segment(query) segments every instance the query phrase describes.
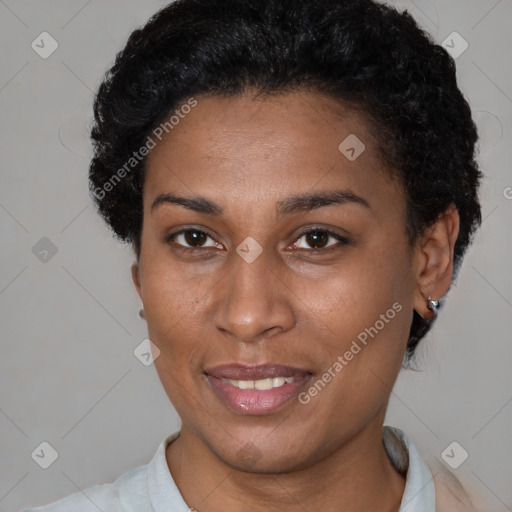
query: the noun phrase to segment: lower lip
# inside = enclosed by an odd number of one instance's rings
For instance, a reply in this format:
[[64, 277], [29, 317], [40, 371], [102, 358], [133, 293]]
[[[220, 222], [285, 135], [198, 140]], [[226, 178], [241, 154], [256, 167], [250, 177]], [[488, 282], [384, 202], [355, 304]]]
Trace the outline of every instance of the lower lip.
[[295, 399], [303, 388], [310, 377], [309, 375], [278, 387], [267, 390], [259, 390], [253, 389], [247, 390], [243, 390], [228, 383], [220, 379], [207, 374], [206, 376], [213, 390], [219, 398], [236, 412], [246, 415], [264, 415], [272, 413], [283, 407]]

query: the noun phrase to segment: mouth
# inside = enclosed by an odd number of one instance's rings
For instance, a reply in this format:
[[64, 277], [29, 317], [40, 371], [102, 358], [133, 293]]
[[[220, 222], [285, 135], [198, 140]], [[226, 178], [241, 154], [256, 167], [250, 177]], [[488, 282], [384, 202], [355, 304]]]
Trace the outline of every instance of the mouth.
[[263, 391], [281, 387], [286, 384], [289, 384], [295, 381], [295, 377], [271, 377], [255, 380], [243, 380], [225, 379], [221, 379], [221, 380], [241, 389], [245, 390], [250, 389], [255, 389], [261, 391]]
[[254, 366], [248, 366], [237, 364], [229, 364], [206, 369], [204, 374], [212, 390], [220, 401], [232, 411], [245, 415], [263, 415], [273, 413], [283, 408], [295, 399], [313, 375], [311, 371], [278, 364], [269, 364]]

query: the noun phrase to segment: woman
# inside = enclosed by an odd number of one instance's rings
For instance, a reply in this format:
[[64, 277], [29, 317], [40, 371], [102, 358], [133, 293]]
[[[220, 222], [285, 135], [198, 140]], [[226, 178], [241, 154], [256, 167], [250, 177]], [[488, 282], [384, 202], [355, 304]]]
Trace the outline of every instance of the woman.
[[434, 512], [472, 509], [464, 492], [425, 465], [413, 443], [401, 430], [383, 425], [387, 404], [397, 376], [433, 323], [481, 219], [477, 191], [481, 175], [473, 156], [477, 135], [468, 105], [457, 86], [453, 59], [423, 33], [409, 15], [369, 0], [180, 0], [161, 10], [141, 29], [134, 32], [99, 89], [95, 103], [94, 156], [90, 169], [90, 188], [100, 213], [117, 236], [134, 247], [133, 282], [142, 302], [156, 368], [165, 390], [182, 421], [182, 429], [164, 440], [150, 463], [126, 473], [113, 483], [97, 486], [34, 511], [175, 511], [304, 510]]

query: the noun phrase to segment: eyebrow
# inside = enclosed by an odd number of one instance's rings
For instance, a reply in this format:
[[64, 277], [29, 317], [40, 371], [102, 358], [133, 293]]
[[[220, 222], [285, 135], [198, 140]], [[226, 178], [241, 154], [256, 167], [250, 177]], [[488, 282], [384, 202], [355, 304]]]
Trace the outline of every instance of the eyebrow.
[[151, 213], [159, 206], [163, 204], [176, 204], [201, 214], [216, 216], [221, 216], [223, 212], [223, 209], [215, 203], [205, 198], [199, 197], [187, 198], [183, 197], [179, 197], [169, 193], [161, 194], [156, 197], [151, 206]]
[[[289, 215], [295, 213], [302, 213], [323, 207], [334, 205], [341, 205], [349, 203], [360, 205], [371, 210], [370, 204], [363, 198], [347, 190], [330, 190], [332, 191], [318, 192], [290, 197], [277, 203], [277, 210], [278, 216]], [[180, 197], [170, 193], [157, 195], [151, 206], [151, 213], [159, 206], [163, 204], [176, 204], [198, 213], [218, 217], [223, 214], [223, 208], [210, 200], [202, 197]]]
[[327, 206], [334, 205], [341, 205], [349, 203], [358, 204], [371, 210], [370, 204], [363, 198], [347, 190], [330, 190], [332, 191], [320, 192], [312, 194], [299, 195], [291, 197], [277, 203], [277, 208], [279, 216], [301, 212], [305, 212]]

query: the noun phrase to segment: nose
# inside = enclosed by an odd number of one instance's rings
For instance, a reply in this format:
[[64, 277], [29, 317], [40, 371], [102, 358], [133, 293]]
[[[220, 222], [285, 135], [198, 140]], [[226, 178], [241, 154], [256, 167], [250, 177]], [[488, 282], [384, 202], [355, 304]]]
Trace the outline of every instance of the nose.
[[214, 318], [216, 329], [228, 334], [233, 338], [247, 343], [269, 338], [281, 332], [285, 332], [293, 328], [296, 320], [291, 299], [294, 295], [285, 283], [284, 276], [280, 276], [278, 268], [272, 268], [264, 252], [254, 261], [250, 264], [235, 253], [231, 255], [230, 269], [216, 288]]

